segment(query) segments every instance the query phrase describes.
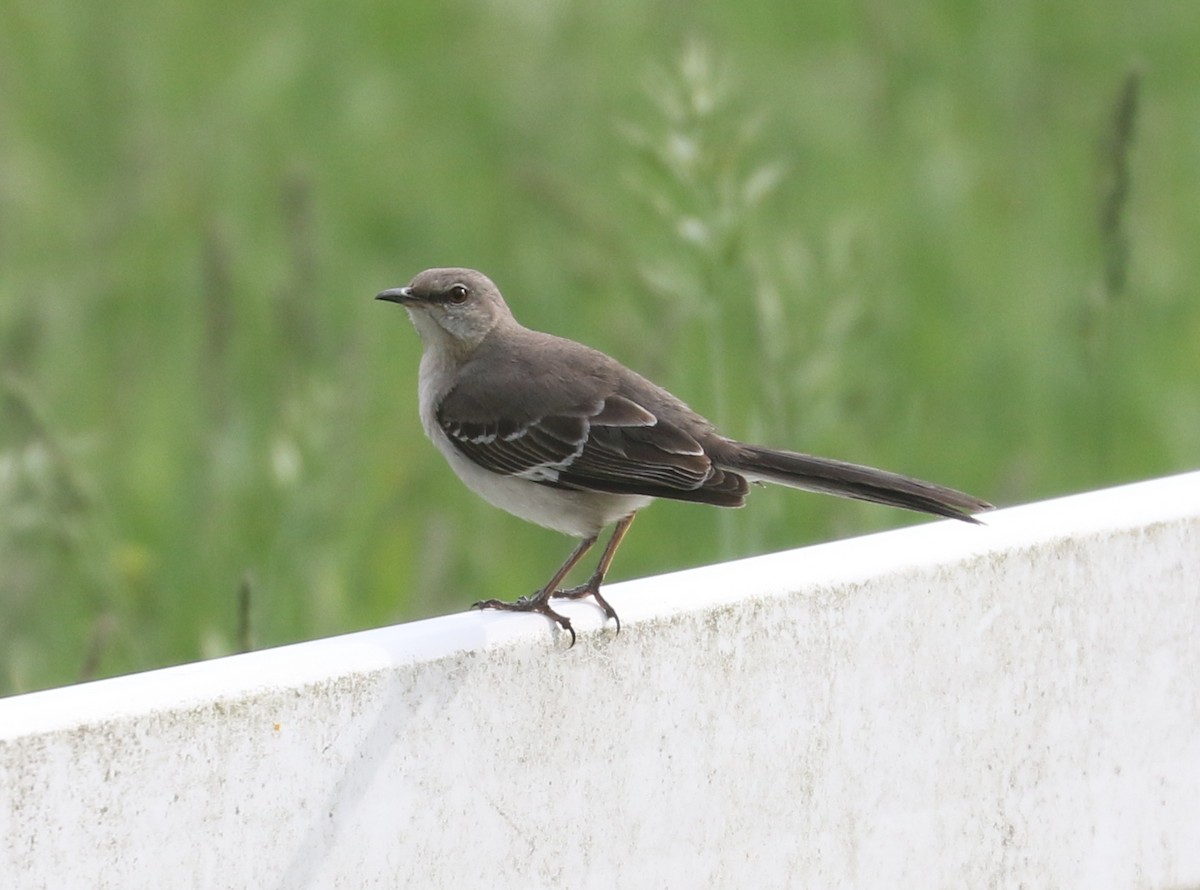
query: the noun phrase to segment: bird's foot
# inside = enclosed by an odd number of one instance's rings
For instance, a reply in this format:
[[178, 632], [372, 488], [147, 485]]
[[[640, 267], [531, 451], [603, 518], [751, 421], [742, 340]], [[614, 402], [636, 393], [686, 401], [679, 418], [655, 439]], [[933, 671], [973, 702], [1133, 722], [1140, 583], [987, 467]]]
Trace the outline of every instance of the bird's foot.
[[535, 612], [543, 615], [553, 621], [564, 631], [570, 634], [570, 643], [568, 648], [572, 648], [576, 641], [576, 635], [570, 619], [553, 610], [550, 606], [548, 601], [549, 597], [536, 594], [532, 596], [523, 596], [512, 602], [508, 602], [494, 599], [479, 601], [472, 605], [473, 609], [488, 609], [521, 612]]
[[555, 590], [551, 596], [556, 598], [577, 599], [591, 596], [602, 609], [606, 617], [614, 620], [616, 624], [616, 633], [620, 632], [620, 620], [615, 610], [600, 593], [600, 584], [599, 579], [594, 578], [581, 585], [575, 587]]

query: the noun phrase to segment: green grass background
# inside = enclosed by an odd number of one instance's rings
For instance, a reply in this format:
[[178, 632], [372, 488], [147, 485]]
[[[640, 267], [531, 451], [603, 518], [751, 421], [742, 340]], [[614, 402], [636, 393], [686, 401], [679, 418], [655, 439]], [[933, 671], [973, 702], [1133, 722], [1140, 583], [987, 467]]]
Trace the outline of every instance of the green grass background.
[[[1200, 20], [1191, 4], [1063, 0], [835, 4], [678, 2], [212, 3], [136, 0], [103, 4], [0, 0], [0, 694], [21, 691], [463, 609], [478, 597], [513, 597], [542, 583], [571, 542], [493, 510], [464, 491], [422, 436], [416, 414], [417, 340], [402, 312], [371, 297], [431, 265], [472, 265], [495, 277], [524, 323], [588, 341], [665, 384], [736, 436], [919, 474], [1009, 504], [1197, 467], [1200, 438]], [[617, 560], [613, 578], [646, 575], [915, 521], [901, 512], [781, 490], [762, 490], [742, 512], [660, 503], [643, 515]]]

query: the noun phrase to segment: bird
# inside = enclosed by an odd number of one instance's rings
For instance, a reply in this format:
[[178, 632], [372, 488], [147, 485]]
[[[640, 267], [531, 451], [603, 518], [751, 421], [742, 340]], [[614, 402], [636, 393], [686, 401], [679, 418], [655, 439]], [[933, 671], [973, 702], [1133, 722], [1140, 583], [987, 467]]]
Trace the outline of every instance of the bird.
[[[474, 608], [540, 613], [576, 640], [571, 620], [553, 608], [552, 600], [591, 597], [620, 632], [620, 618], [601, 592], [601, 585], [637, 513], [658, 498], [733, 508], [743, 505], [753, 483], [772, 483], [977, 523], [973, 514], [993, 508], [987, 501], [938, 484], [843, 461], [756, 445], [729, 438], [674, 395], [602, 352], [572, 340], [527, 328], [517, 321], [496, 284], [481, 272], [467, 268], [431, 268], [417, 274], [408, 285], [382, 290], [375, 297], [404, 307], [423, 345], [417, 382], [420, 419], [425, 432], [462, 482], [489, 503], [520, 518], [580, 539], [568, 557], [540, 590], [512, 601], [489, 599], [473, 603]], [[577, 587], [560, 586], [609, 525], [614, 528], [592, 575]]]

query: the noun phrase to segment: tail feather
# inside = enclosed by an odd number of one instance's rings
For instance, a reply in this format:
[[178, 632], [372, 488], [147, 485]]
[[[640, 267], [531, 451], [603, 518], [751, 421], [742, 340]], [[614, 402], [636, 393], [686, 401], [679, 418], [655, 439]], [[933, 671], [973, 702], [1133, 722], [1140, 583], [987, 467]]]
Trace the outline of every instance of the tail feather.
[[730, 449], [717, 460], [719, 466], [740, 474], [753, 481], [765, 481], [802, 489], [856, 499], [977, 523], [971, 514], [992, 509], [991, 504], [960, 491], [915, 478], [841, 461], [740, 443], [730, 442]]

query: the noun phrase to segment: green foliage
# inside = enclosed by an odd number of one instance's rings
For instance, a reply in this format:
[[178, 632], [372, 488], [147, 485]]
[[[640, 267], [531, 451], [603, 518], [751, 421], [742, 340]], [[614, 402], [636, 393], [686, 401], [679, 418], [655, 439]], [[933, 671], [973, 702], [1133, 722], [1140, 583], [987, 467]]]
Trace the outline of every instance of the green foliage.
[[[1118, 2], [821, 6], [806, 4], [364, 4], [0, 3], [0, 629], [0, 694], [456, 610], [483, 596], [511, 597], [537, 587], [571, 544], [474, 501], [424, 440], [415, 415], [418, 344], [402, 313], [370, 297], [431, 265], [471, 264], [493, 275], [525, 323], [588, 341], [660, 380], [736, 436], [913, 472], [1007, 504], [1195, 467], [1200, 428], [1199, 204], [1196, 200], [1197, 19], [1186, 4], [1145, 13]], [[614, 577], [657, 572], [907, 522], [895, 511], [766, 489], [740, 514], [664, 503], [647, 512], [619, 555]]]

